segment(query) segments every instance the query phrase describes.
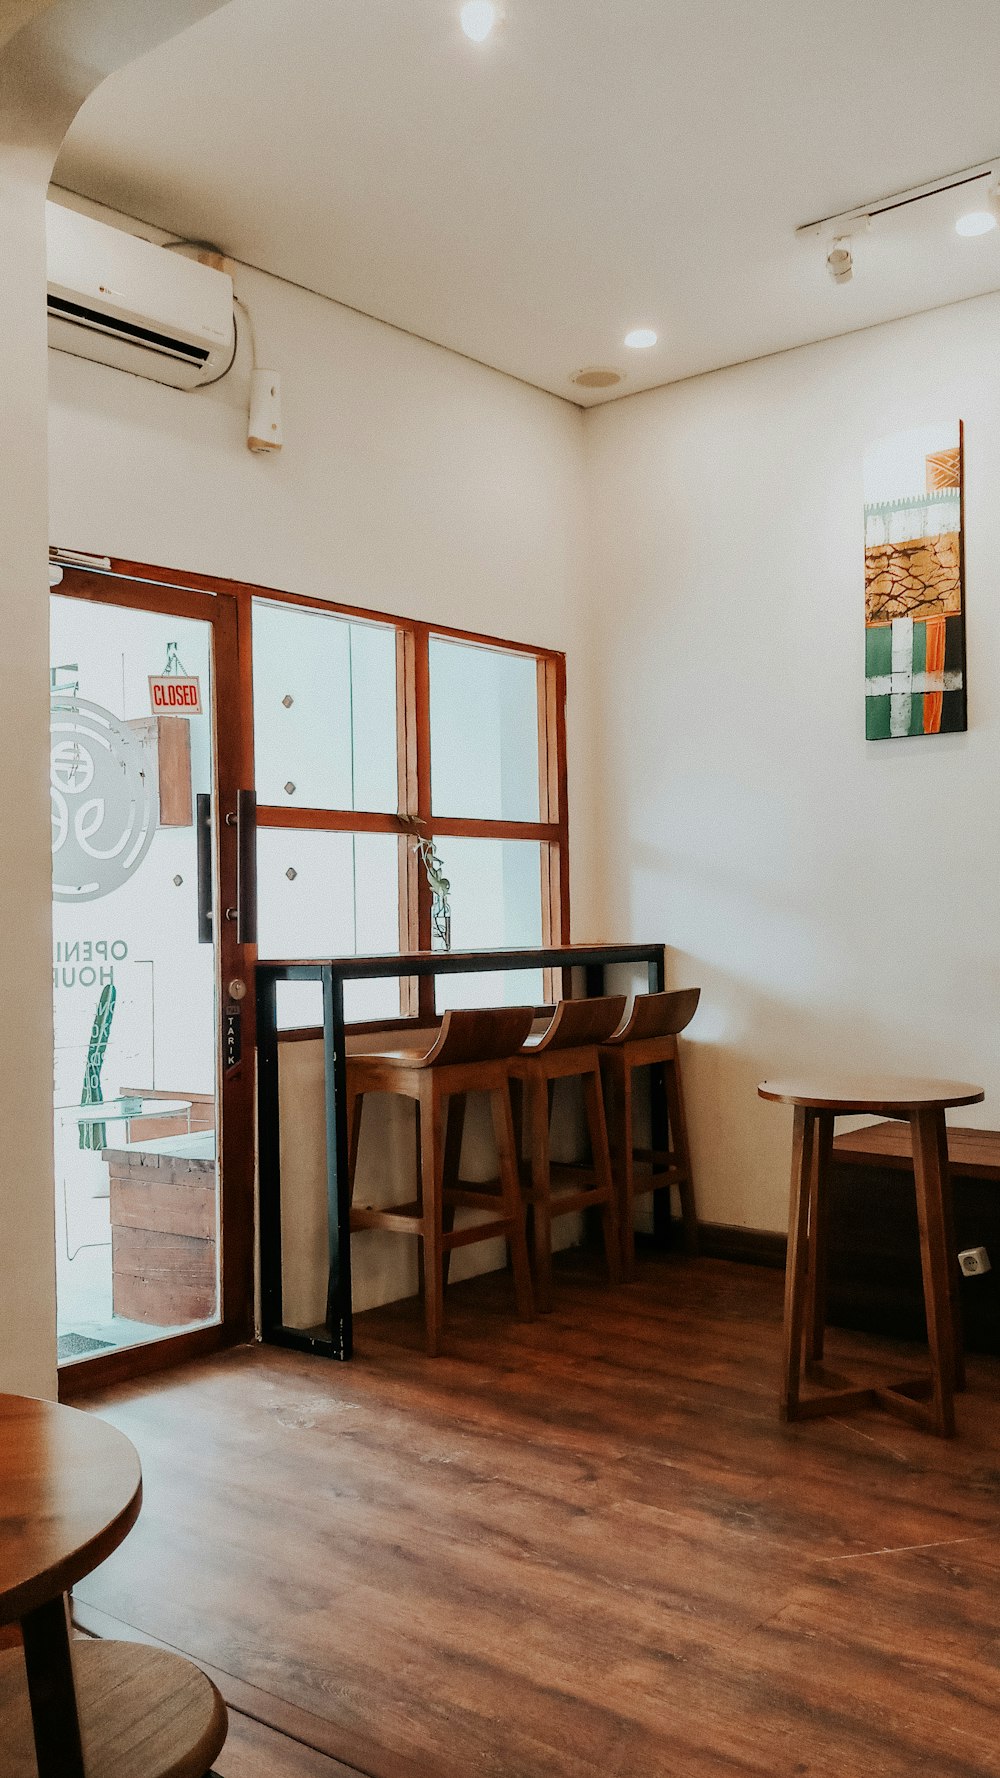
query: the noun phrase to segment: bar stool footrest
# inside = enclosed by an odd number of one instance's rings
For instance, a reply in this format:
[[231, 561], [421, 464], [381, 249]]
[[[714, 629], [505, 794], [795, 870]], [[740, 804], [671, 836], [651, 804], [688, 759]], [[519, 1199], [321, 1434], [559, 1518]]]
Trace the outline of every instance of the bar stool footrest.
[[688, 1176], [674, 1153], [646, 1148], [633, 1148], [633, 1160], [643, 1165], [650, 1166], [655, 1174], [662, 1175], [665, 1184], [669, 1177], [670, 1183], [680, 1183]]
[[468, 1227], [445, 1232], [442, 1238], [443, 1251], [448, 1251], [483, 1240], [495, 1238], [509, 1239], [513, 1231], [512, 1219], [504, 1218], [491, 1223], [476, 1224]]
[[389, 1206], [384, 1208], [362, 1207], [351, 1208], [351, 1232], [371, 1229], [378, 1229], [419, 1235], [423, 1234], [423, 1214], [420, 1204]]
[[489, 1189], [493, 1182], [487, 1181], [476, 1185], [466, 1185], [459, 1183], [445, 1187], [442, 1196], [442, 1203], [449, 1208], [466, 1208], [481, 1209], [495, 1212], [502, 1204], [502, 1197], [499, 1188], [499, 1181], [496, 1182], [498, 1188], [495, 1192]]

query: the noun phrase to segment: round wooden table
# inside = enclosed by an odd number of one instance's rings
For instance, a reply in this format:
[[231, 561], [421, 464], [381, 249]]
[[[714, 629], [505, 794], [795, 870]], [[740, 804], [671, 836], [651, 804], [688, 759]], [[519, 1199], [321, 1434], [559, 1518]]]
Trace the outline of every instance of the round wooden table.
[[0, 1654], [0, 1740], [5, 1778], [203, 1778], [226, 1740], [226, 1708], [211, 1682], [188, 1660], [141, 1645], [70, 1640], [66, 1596], [68, 1589], [107, 1557], [121, 1543], [136, 1520], [141, 1505], [141, 1473], [136, 1451], [123, 1435], [91, 1414], [29, 1398], [0, 1394], [0, 1625], [20, 1622], [24, 1647]]
[[[788, 1253], [786, 1267], [782, 1419], [795, 1420], [837, 1412], [851, 1406], [876, 1405], [944, 1437], [955, 1434], [954, 1391], [964, 1386], [964, 1362], [944, 1110], [983, 1101], [984, 1090], [968, 1083], [906, 1078], [825, 1075], [766, 1080], [757, 1087], [762, 1099], [794, 1106]], [[905, 1379], [875, 1387], [852, 1387], [821, 1372], [824, 1347], [828, 1184], [836, 1116], [869, 1113], [910, 1122], [931, 1375], [929, 1379]], [[801, 1391], [804, 1338], [806, 1377], [824, 1386], [824, 1392], [803, 1398]]]

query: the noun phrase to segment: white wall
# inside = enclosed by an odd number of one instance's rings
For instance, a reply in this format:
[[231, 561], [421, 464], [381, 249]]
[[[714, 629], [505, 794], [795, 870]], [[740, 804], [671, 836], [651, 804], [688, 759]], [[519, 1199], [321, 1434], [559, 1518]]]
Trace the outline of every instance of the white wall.
[[[585, 518], [581, 413], [572, 405], [263, 274], [240, 270], [235, 283], [255, 316], [259, 361], [282, 372], [285, 447], [280, 457], [254, 457], [246, 449], [247, 356], [244, 345], [231, 378], [195, 394], [180, 393], [64, 354], [50, 352], [50, 536], [63, 546], [268, 585], [566, 650], [568, 656], [570, 801], [573, 842], [574, 936], [589, 937], [599, 928], [588, 865], [593, 774], [590, 641], [578, 618]], [[322, 1296], [322, 1270], [308, 1261], [323, 1251], [315, 1139], [302, 1143], [304, 1125], [293, 1133], [292, 1169], [307, 1200], [299, 1226], [301, 1261], [291, 1295], [300, 1304]], [[407, 1243], [377, 1234], [357, 1261], [358, 1307], [413, 1288]], [[321, 1117], [311, 1046], [286, 1046], [287, 1073], [295, 1103]]]
[[[674, 985], [702, 984], [704, 997], [685, 1052], [700, 1214], [706, 1219], [778, 1230], [786, 1225], [790, 1114], [756, 1100], [755, 1085], [765, 1074], [819, 1066], [973, 1079], [988, 1088], [987, 1102], [957, 1120], [994, 1126], [1000, 1122], [1000, 675], [1000, 297], [993, 296], [616, 402], [588, 413], [585, 424], [593, 534], [590, 592], [603, 695], [599, 742], [603, 893], [608, 930], [670, 941]], [[862, 455], [871, 439], [944, 416], [965, 420], [969, 733], [880, 743], [865, 742]]]

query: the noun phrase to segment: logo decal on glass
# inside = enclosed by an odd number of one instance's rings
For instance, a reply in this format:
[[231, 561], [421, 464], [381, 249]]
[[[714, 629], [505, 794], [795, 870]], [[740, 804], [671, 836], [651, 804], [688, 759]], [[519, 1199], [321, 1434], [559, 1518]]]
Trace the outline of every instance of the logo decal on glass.
[[51, 700], [51, 764], [53, 892], [57, 899], [79, 902], [97, 899], [121, 887], [132, 875], [149, 849], [156, 826], [156, 812], [145, 769], [140, 740], [112, 713], [98, 705], [74, 696]]

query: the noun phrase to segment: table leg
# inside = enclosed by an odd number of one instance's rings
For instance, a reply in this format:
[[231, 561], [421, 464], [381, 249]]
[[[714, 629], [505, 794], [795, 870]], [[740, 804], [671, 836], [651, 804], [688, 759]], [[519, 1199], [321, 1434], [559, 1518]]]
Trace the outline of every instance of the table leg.
[[829, 1209], [829, 1172], [831, 1163], [835, 1120], [832, 1112], [820, 1112], [817, 1116], [810, 1184], [809, 1251], [809, 1285], [806, 1324], [806, 1351], [807, 1365], [818, 1364], [823, 1360], [827, 1297], [827, 1268]]
[[934, 1430], [941, 1436], [953, 1436], [955, 1431], [953, 1392], [956, 1366], [952, 1296], [949, 1286], [949, 1269], [954, 1257], [948, 1250], [945, 1197], [948, 1188], [946, 1135], [943, 1110], [914, 1111], [911, 1118], [915, 1180], [925, 1304], [933, 1391], [928, 1413]]
[[956, 1391], [964, 1391], [966, 1384], [963, 1325], [960, 1292], [960, 1276], [957, 1257], [958, 1250], [954, 1227], [953, 1200], [954, 1195], [948, 1157], [946, 1118], [942, 1112], [937, 1129], [947, 1253], [947, 1275], [953, 1332], [954, 1366], [954, 1387]]
[[784, 1332], [784, 1370], [780, 1414], [784, 1421], [798, 1418], [803, 1328], [806, 1303], [808, 1252], [808, 1224], [816, 1114], [813, 1110], [797, 1105], [794, 1112], [788, 1244], [785, 1283]]
[[85, 1778], [85, 1774], [73, 1672], [66, 1599], [58, 1597], [26, 1615], [21, 1621], [25, 1662], [39, 1778]]

